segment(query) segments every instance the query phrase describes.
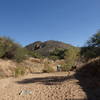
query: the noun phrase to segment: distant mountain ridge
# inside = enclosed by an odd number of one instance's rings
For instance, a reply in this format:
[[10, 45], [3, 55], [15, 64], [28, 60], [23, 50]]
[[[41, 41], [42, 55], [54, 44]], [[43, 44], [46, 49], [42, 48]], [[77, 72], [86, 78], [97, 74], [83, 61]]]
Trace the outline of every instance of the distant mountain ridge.
[[53, 40], [49, 40], [44, 42], [38, 41], [37, 41], [26, 46], [27, 49], [31, 51], [34, 51], [44, 56], [49, 56], [50, 52], [54, 51], [57, 47], [58, 48], [66, 49], [70, 47], [72, 47], [72, 45], [68, 44], [58, 41]]

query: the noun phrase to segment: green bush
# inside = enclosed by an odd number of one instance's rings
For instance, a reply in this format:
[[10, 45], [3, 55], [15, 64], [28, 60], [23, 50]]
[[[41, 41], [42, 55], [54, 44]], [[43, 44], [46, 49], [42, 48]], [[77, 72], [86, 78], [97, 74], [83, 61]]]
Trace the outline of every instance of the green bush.
[[55, 61], [59, 59], [57, 56], [49, 56], [49, 59], [51, 59]]
[[43, 58], [43, 56], [36, 52], [32, 51], [29, 51], [28, 49], [28, 54], [30, 57], [39, 58]]
[[47, 73], [54, 72], [54, 69], [51, 67], [47, 67], [42, 70], [44, 72], [42, 73]]
[[50, 57], [48, 57], [54, 60], [60, 59], [64, 59], [66, 49], [58, 48], [57, 48], [52, 52], [50, 53]]
[[81, 55], [85, 58], [83, 59], [87, 60], [98, 57], [99, 55], [100, 57], [100, 32], [98, 32], [95, 34], [87, 41], [86, 46], [81, 48]]
[[87, 60], [98, 57], [99, 55], [100, 57], [100, 48], [98, 47], [84, 47], [82, 48], [81, 49], [81, 57], [82, 55], [84, 59]]
[[87, 42], [87, 46], [90, 47], [100, 47], [100, 31], [98, 32], [91, 37]]
[[25, 59], [28, 55], [28, 52], [25, 48], [21, 47], [22, 46], [16, 43], [11, 39], [6, 37], [0, 37], [0, 58], [3, 58], [14, 59], [18, 62], [20, 62]]
[[20, 45], [14, 42], [14, 41], [9, 38], [4, 37], [0, 37], [0, 57], [3, 58], [7, 58], [12, 59], [14, 56], [16, 49], [20, 47]]
[[44, 65], [44, 69], [42, 70], [45, 74], [46, 73], [54, 72], [54, 70], [50, 65], [49, 67], [49, 62], [45, 62]]
[[0, 43], [0, 58], [4, 56], [5, 52], [4, 48], [2, 43]]
[[64, 56], [65, 60], [65, 65], [64, 63], [62, 70], [63, 68], [63, 72], [64, 71], [70, 70], [74, 65], [75, 67], [76, 63], [80, 57], [80, 49], [79, 48], [71, 47], [67, 49], [65, 53], [65, 58]]
[[72, 69], [73, 64], [63, 64], [62, 67], [62, 71], [70, 71], [71, 67]]
[[28, 51], [24, 48], [17, 48], [15, 52], [14, 59], [18, 62], [20, 62], [24, 60], [28, 57]]

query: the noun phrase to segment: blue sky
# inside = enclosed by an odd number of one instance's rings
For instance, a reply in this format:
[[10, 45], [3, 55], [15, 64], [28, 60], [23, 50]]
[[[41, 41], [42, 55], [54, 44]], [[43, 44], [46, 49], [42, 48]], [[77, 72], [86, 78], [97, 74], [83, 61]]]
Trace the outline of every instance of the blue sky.
[[83, 46], [87, 39], [88, 40], [91, 35], [97, 32], [100, 28], [100, 0], [0, 0], [0, 36], [5, 36], [13, 38], [16, 42], [18, 42], [24, 46], [35, 41], [41, 40], [40, 41], [52, 40], [56, 40], [71, 44], [77, 46]]

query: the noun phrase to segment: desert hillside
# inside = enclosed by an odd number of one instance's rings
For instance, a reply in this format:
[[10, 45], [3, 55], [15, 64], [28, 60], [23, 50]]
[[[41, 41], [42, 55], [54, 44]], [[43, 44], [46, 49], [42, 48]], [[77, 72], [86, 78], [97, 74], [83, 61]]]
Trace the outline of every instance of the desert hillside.
[[51, 41], [41, 42], [39, 41], [29, 45], [30, 46], [23, 47], [9, 38], [3, 37], [0, 38], [0, 88], [1, 92], [0, 93], [0, 100], [52, 100], [100, 100], [100, 33], [98, 33], [94, 35], [87, 41], [87, 46], [83, 47], [75, 47], [61, 42], [55, 41]]
[[42, 55], [42, 56], [46, 56], [50, 55], [51, 51], [52, 52], [57, 48], [67, 49], [68, 48], [72, 46], [69, 44], [64, 43], [59, 41], [49, 40], [44, 42], [38, 41], [37, 41], [26, 46], [27, 49], [33, 51], [34, 51]]

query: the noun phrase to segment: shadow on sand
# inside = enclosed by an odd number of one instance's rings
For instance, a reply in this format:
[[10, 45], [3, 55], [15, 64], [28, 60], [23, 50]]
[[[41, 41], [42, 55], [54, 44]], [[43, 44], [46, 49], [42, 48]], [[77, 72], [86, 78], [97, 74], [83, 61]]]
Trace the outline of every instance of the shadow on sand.
[[93, 61], [83, 66], [76, 72], [75, 77], [75, 78], [79, 80], [79, 85], [81, 86], [83, 90], [86, 94], [88, 99], [86, 100], [100, 100], [100, 59]]
[[16, 83], [23, 84], [36, 83], [36, 82], [41, 83], [47, 85], [58, 85], [65, 81], [69, 79], [72, 79], [74, 77], [70, 76], [69, 77], [63, 76], [53, 76], [49, 77], [43, 77], [37, 78], [25, 79], [21, 81], [19, 81]]
[[[54, 85], [61, 84], [61, 83], [70, 79], [71, 79], [75, 78], [79, 80], [79, 83], [76, 84], [79, 84], [82, 88], [85, 93], [86, 93], [87, 97], [87, 99], [85, 100], [100, 100], [100, 70], [98, 70], [98, 67], [100, 67], [100, 59], [99, 61], [97, 60], [98, 61], [88, 63], [88, 64], [82, 67], [78, 70], [76, 72], [74, 76], [55, 76], [49, 77], [37, 78], [25, 79], [21, 81], [19, 81], [16, 83], [23, 84], [35, 83], [37, 82], [47, 85]], [[69, 99], [72, 100], [74, 99]]]

